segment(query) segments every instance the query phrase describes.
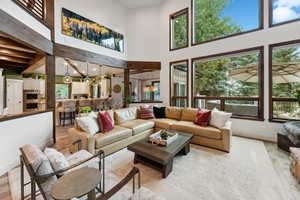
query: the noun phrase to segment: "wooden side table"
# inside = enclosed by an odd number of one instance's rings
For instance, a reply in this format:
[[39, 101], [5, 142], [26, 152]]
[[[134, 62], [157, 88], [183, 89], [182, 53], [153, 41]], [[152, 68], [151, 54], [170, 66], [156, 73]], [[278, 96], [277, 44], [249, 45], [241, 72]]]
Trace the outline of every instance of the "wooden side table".
[[88, 194], [88, 200], [95, 200], [96, 194], [95, 195], [95, 190], [96, 186], [100, 183], [101, 179], [101, 174], [99, 170], [94, 168], [89, 168], [85, 167], [73, 171], [63, 176], [57, 180], [54, 184], [51, 191], [51, 195], [54, 199], [59, 200], [66, 200], [82, 196]]
[[291, 155], [290, 153], [291, 164], [290, 168], [292, 173], [298, 182], [299, 184], [300, 182], [300, 148], [290, 148]]

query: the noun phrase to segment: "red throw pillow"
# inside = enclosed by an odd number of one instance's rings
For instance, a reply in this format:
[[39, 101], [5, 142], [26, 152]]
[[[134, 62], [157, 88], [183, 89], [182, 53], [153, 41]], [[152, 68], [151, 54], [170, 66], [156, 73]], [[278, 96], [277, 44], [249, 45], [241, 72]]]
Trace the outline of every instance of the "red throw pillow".
[[107, 132], [111, 131], [114, 127], [113, 121], [109, 113], [107, 112], [99, 112], [99, 114], [98, 119], [101, 126], [102, 133], [103, 132]]
[[212, 111], [208, 110], [199, 109], [197, 113], [196, 118], [194, 122], [196, 124], [202, 126], [208, 126], [210, 117], [211, 116], [211, 112]]
[[145, 107], [141, 106], [139, 110], [138, 109], [138, 114], [140, 119], [155, 119], [153, 108], [153, 106]]

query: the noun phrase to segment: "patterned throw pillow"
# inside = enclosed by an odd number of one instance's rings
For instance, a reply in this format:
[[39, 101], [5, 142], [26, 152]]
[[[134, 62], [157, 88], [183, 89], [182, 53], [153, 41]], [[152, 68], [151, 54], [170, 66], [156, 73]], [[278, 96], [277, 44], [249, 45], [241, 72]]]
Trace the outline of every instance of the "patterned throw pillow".
[[113, 119], [112, 119], [110, 114], [107, 112], [99, 112], [98, 117], [99, 122], [103, 133], [111, 131], [114, 127]]
[[211, 117], [211, 112], [212, 111], [208, 110], [199, 109], [197, 113], [196, 118], [194, 122], [196, 124], [202, 126], [207, 126], [209, 125], [210, 115]]
[[152, 106], [146, 107], [142, 107], [142, 105], [139, 109], [138, 114], [139, 114], [139, 118], [142, 119], [146, 119], [144, 120], [151, 119], [155, 119], [154, 112], [153, 113], [153, 108]]

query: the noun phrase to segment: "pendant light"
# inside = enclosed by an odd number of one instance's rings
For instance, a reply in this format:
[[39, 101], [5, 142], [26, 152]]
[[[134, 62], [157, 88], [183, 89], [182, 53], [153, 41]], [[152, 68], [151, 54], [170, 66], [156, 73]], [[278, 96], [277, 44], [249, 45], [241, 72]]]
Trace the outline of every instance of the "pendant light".
[[63, 82], [67, 84], [72, 83], [72, 78], [69, 73], [69, 68], [68, 63], [65, 62], [65, 65], [67, 69], [65, 75], [63, 79]]
[[104, 77], [103, 76], [103, 65], [98, 66], [100, 67], [100, 74], [98, 78], [97, 79], [98, 86], [99, 84], [101, 86], [102, 85], [102, 81]]
[[86, 62], [87, 66], [86, 68], [87, 70], [87, 74], [84, 80], [85, 83], [89, 85], [90, 83], [91, 85], [92, 80], [90, 79], [89, 74], [88, 67], [89, 69], [89, 64], [90, 63]]

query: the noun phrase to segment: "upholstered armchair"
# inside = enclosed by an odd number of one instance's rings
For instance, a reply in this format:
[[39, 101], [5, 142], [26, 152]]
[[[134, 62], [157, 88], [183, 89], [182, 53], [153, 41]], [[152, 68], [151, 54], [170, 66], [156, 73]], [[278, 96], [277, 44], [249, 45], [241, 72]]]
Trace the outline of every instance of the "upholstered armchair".
[[[54, 171], [49, 160], [45, 154], [35, 145], [28, 144], [20, 148], [21, 154], [20, 158], [21, 166], [21, 199], [24, 200], [25, 196], [24, 192], [25, 186], [30, 185], [31, 187], [31, 193], [30, 195], [32, 200], [36, 200], [37, 192], [36, 185], [38, 186], [38, 190], [45, 200], [51, 200], [53, 199], [50, 194], [53, 184], [62, 176], [67, 173], [79, 168], [86, 167], [91, 167], [99, 169], [101, 171], [102, 175], [101, 181], [98, 187], [96, 188], [99, 193], [104, 193], [105, 189], [105, 184], [104, 180], [105, 174], [105, 170], [104, 155], [103, 151], [99, 151], [97, 154], [93, 155], [85, 150], [81, 150], [65, 158], [68, 160], [69, 166], [58, 171]], [[30, 178], [30, 182], [25, 183], [24, 174], [24, 165], [27, 170], [29, 174]]]

